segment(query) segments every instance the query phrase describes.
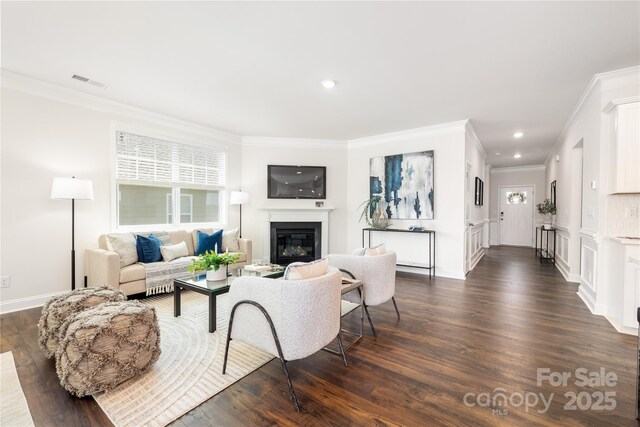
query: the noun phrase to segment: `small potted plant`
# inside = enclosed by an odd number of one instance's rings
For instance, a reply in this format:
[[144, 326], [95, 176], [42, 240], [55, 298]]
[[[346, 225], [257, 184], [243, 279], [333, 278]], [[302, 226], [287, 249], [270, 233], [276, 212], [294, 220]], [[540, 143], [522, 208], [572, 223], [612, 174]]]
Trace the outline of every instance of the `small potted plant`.
[[[207, 278], [205, 279], [214, 281], [226, 279], [227, 275], [227, 266], [230, 264], [234, 264], [240, 258], [240, 254], [232, 254], [227, 252], [220, 254], [210, 250], [198, 256], [198, 258], [193, 260], [191, 265], [188, 268], [191, 273], [206, 271]], [[224, 265], [224, 269], [220, 267]]]
[[551, 229], [551, 216], [556, 214], [556, 206], [552, 203], [550, 199], [546, 198], [541, 204], [537, 204], [538, 213], [543, 216], [543, 228], [547, 229]]

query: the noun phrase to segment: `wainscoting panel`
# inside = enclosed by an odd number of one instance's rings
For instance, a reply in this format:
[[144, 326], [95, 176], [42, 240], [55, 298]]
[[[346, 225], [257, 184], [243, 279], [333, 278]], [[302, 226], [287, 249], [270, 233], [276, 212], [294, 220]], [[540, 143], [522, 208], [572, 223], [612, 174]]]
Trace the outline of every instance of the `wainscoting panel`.
[[596, 293], [597, 277], [597, 250], [583, 244], [581, 246], [581, 270], [580, 274], [581, 278], [581, 284], [586, 286], [591, 292]]
[[470, 233], [469, 250], [470, 270], [472, 270], [484, 254], [484, 238], [483, 234], [484, 228], [484, 224], [477, 224], [470, 228], [469, 233]]

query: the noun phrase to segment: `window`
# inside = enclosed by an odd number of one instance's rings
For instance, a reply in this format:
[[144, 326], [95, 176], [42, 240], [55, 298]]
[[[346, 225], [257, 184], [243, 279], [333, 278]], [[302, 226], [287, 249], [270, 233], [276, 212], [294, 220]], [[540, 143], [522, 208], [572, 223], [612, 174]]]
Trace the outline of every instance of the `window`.
[[203, 147], [173, 142], [126, 132], [118, 131], [116, 135], [116, 153], [117, 221], [118, 227], [135, 226], [199, 224], [222, 222], [222, 204], [220, 200], [224, 194], [226, 177], [226, 152], [217, 147]]

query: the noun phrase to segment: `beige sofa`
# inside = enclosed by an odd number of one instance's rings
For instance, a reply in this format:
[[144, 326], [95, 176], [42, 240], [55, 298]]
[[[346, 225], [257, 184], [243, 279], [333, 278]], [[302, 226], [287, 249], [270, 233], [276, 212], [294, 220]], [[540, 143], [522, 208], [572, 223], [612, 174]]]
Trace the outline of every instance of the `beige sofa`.
[[[99, 236], [98, 242], [99, 248], [95, 249], [89, 249], [85, 251], [85, 271], [88, 286], [93, 287], [103, 285], [107, 285], [115, 289], [119, 289], [127, 295], [131, 295], [146, 292], [145, 268], [143, 264], [137, 263], [120, 268], [120, 259], [118, 253], [107, 250], [107, 234]], [[168, 231], [171, 245], [185, 241], [189, 252], [189, 256], [194, 256], [197, 239], [197, 231], [176, 230]], [[251, 240], [238, 238], [240, 260], [228, 268], [238, 268], [252, 262], [252, 247]], [[199, 229], [210, 234], [215, 229]]]

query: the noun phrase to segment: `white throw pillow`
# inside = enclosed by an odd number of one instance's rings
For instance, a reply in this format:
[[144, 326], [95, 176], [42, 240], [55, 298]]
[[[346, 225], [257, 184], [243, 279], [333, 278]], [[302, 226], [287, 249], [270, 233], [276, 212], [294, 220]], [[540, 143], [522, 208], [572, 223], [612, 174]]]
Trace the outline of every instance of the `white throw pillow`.
[[351, 255], [359, 256], [363, 256], [366, 250], [366, 248], [358, 248], [353, 251]]
[[328, 259], [324, 258], [307, 263], [297, 262], [289, 264], [286, 269], [284, 275], [284, 280], [298, 280], [309, 279], [326, 274], [328, 265]]
[[186, 242], [182, 241], [173, 245], [169, 245], [161, 246], [160, 249], [164, 262], [168, 262], [181, 257], [185, 257], [189, 255], [188, 248]]
[[381, 255], [385, 253], [385, 246], [383, 243], [372, 248], [367, 248], [364, 253], [364, 256], [374, 256]]
[[236, 227], [235, 229], [227, 230], [223, 231], [222, 242], [222, 250], [230, 252], [238, 252], [240, 251], [238, 239], [239, 237], [239, 231]]
[[136, 263], [138, 259], [136, 247], [136, 236], [132, 233], [116, 233], [107, 235], [107, 249], [114, 252], [118, 253], [119, 257], [119, 262], [120, 268]]

